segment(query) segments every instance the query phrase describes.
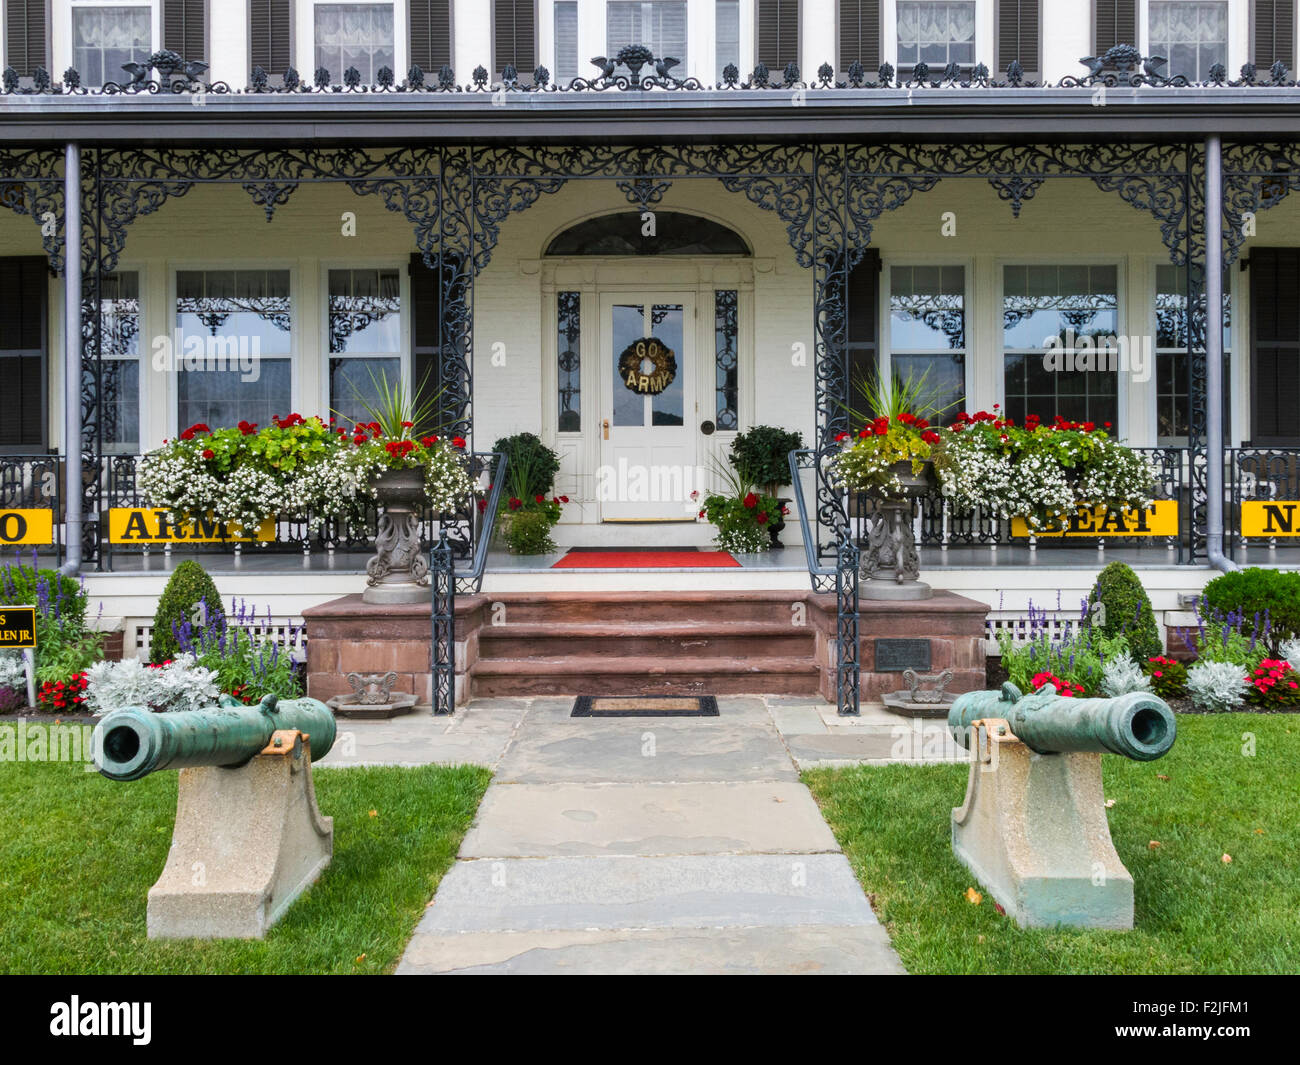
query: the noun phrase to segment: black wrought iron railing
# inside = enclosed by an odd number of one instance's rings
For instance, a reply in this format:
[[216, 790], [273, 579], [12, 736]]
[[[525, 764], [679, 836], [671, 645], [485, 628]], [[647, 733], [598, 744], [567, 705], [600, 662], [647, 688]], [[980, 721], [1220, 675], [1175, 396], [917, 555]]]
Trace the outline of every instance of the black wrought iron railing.
[[51, 552], [62, 562], [65, 513], [63, 486], [65, 475], [63, 460], [58, 454], [8, 454], [0, 455], [0, 519], [0, 547]]
[[[1286, 507], [1286, 503], [1300, 502], [1300, 447], [1240, 447], [1227, 450], [1225, 521], [1225, 552], [1234, 558], [1239, 550], [1257, 542], [1269, 546], [1278, 546], [1279, 538], [1300, 533], [1300, 507]], [[1275, 504], [1271, 507], [1258, 508], [1262, 521], [1246, 522], [1243, 505], [1252, 503]]]
[[437, 542], [430, 551], [430, 570], [432, 591], [431, 696], [434, 714], [450, 714], [455, 710], [455, 600], [458, 589], [474, 594], [481, 590], [490, 544], [494, 533], [508, 462], [505, 454], [498, 452], [485, 454], [484, 470], [491, 476], [491, 485], [482, 507], [477, 507], [481, 520], [470, 571], [458, 579], [455, 572], [455, 554], [446, 528], [440, 529]]

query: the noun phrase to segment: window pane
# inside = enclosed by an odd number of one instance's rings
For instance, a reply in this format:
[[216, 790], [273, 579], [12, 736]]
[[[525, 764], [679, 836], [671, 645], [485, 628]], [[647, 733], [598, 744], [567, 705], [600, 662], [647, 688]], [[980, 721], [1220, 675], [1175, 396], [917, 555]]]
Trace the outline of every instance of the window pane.
[[[1092, 364], [1074, 365], [1075, 353], [1085, 354], [1095, 341], [1117, 346], [1117, 272], [1114, 266], [1061, 265], [1057, 266], [1009, 266], [1004, 269], [1004, 373], [1005, 413], [1019, 422], [1032, 413], [1048, 423], [1058, 416], [1074, 421], [1114, 424], [1117, 418], [1118, 360], [1100, 353]], [[1063, 350], [1062, 357], [1048, 360], [1049, 344], [1055, 339]]]
[[[965, 405], [964, 268], [959, 266], [922, 265], [890, 267], [891, 375], [903, 381], [925, 382], [925, 390], [935, 393], [932, 404], [942, 415], [937, 419], [947, 424]], [[926, 354], [922, 352], [937, 350], [944, 353]]]
[[937, 68], [946, 67], [951, 61], [968, 65], [973, 62], [976, 19], [976, 3], [972, 0], [898, 0], [897, 9], [898, 62], [900, 66], [913, 66], [921, 61]]
[[717, 0], [715, 11], [716, 68], [716, 84], [724, 84], [723, 72], [728, 64], [734, 64], [739, 72], [740, 65], [740, 7], [739, 0]]
[[273, 416], [289, 413], [291, 401], [292, 322], [288, 270], [238, 270], [178, 271], [176, 319], [182, 347], [175, 357], [179, 399], [178, 418], [181, 429], [200, 421], [214, 428], [233, 425], [244, 420], [267, 426]]
[[401, 362], [399, 358], [330, 358], [329, 365], [330, 414], [339, 419], [340, 424], [348, 426], [357, 422], [372, 420], [365, 406], [379, 407], [380, 393], [377, 386], [386, 379], [390, 385], [401, 378]]
[[567, 83], [578, 76], [578, 24], [576, 0], [556, 0], [554, 7], [554, 68], [553, 75], [556, 83]]
[[615, 305], [612, 310], [613, 350], [613, 425], [618, 426], [641, 426], [645, 425], [644, 396], [629, 390], [625, 387], [619, 369], [619, 359], [625, 349], [648, 334], [642, 305]]
[[[1168, 264], [1157, 265], [1156, 290], [1157, 332], [1156, 336], [1157, 438], [1160, 444], [1185, 443], [1189, 433], [1190, 404], [1189, 365], [1187, 355], [1187, 314], [1186, 269]], [[1230, 339], [1231, 311], [1230, 292], [1225, 288], [1223, 295], [1224, 366], [1223, 413], [1225, 433], [1230, 427], [1231, 369]]]
[[395, 68], [394, 23], [393, 4], [319, 4], [315, 5], [316, 66], [327, 69], [335, 82], [340, 82], [348, 67], [355, 67], [359, 72], [363, 84], [374, 84], [379, 68]]
[[[674, 68], [673, 73], [679, 77], [688, 69], [687, 40], [687, 5], [685, 0], [610, 0], [606, 5], [607, 37], [607, 56], [613, 57], [625, 46], [637, 44], [647, 47], [656, 58], [672, 57], [680, 60], [680, 66]], [[625, 76], [630, 73], [627, 67], [620, 65], [616, 71]], [[654, 72], [644, 67], [640, 72], [643, 77]]]
[[105, 449], [115, 453], [133, 453], [139, 450], [140, 346], [139, 274], [133, 271], [103, 275], [100, 291], [103, 365], [101, 402]]
[[126, 83], [131, 77], [122, 68], [125, 63], [146, 62], [151, 52], [151, 12], [149, 6], [97, 7], [74, 7], [72, 11], [73, 65], [80, 73], [83, 85], [98, 86], [107, 82]]
[[580, 393], [581, 349], [581, 294], [577, 292], [559, 292], [557, 296], [558, 431], [563, 432], [579, 432], [581, 428], [581, 397]]
[[244, 380], [241, 374], [229, 371], [197, 372], [183, 372], [179, 374], [179, 423], [182, 428], [200, 422], [215, 428], [235, 425], [241, 420], [247, 420], [261, 426], [271, 425], [272, 416], [282, 416], [289, 412], [291, 400], [291, 365], [289, 359], [262, 359], [256, 365], [257, 380]]
[[738, 293], [734, 290], [720, 290], [715, 293], [715, 337], [716, 393], [715, 423], [718, 430], [725, 431], [738, 429]]
[[1212, 2], [1189, 2], [1185, 0], [1151, 0], [1149, 7], [1149, 53], [1165, 57], [1169, 60], [1165, 73], [1171, 77], [1182, 75], [1193, 81], [1208, 80], [1210, 67], [1217, 63], [1227, 65], [1228, 5], [1224, 0]]
[[678, 368], [672, 381], [664, 391], [651, 397], [651, 424], [658, 426], [680, 426], [684, 424], [684, 369], [682, 365], [684, 334], [684, 324], [683, 309], [681, 305], [656, 305], [651, 308], [652, 334], [677, 358]]
[[399, 272], [395, 269], [329, 270], [329, 343], [331, 353], [352, 353], [356, 354], [397, 352], [401, 350], [401, 313]]

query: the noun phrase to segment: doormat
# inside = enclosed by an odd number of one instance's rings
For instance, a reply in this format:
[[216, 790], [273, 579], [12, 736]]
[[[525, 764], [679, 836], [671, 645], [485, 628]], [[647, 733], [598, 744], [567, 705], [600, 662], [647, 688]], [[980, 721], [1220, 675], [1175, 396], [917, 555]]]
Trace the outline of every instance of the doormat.
[[689, 697], [683, 696], [631, 696], [603, 697], [581, 696], [576, 699], [571, 717], [603, 718], [608, 717], [690, 717], [719, 716], [716, 698], [712, 696]]
[[702, 551], [693, 548], [681, 550], [674, 549], [646, 550], [593, 551], [570, 550], [550, 568], [597, 569], [609, 568], [622, 569], [653, 568], [737, 568], [741, 565], [730, 553], [719, 551]]

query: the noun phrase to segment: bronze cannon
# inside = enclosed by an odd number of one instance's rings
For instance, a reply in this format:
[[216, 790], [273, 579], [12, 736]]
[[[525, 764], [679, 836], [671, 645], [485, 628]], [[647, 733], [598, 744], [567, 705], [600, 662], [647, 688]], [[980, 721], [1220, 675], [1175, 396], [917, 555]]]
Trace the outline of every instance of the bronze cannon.
[[256, 705], [246, 705], [223, 693], [217, 706], [191, 711], [156, 713], [136, 706], [110, 712], [97, 724], [92, 742], [100, 773], [113, 780], [132, 781], [161, 770], [201, 767], [235, 768], [245, 765], [271, 743], [274, 732], [293, 729], [310, 738], [311, 760], [321, 760], [334, 744], [337, 726], [332, 712], [321, 702], [312, 698], [284, 699], [268, 694]]
[[949, 712], [948, 726], [956, 742], [968, 748], [973, 722], [984, 719], [1004, 719], [1015, 737], [1036, 753], [1109, 752], [1138, 761], [1152, 761], [1165, 755], [1174, 744], [1177, 728], [1173, 713], [1163, 699], [1149, 692], [1135, 692], [1113, 698], [1061, 697], [1051, 683], [1026, 696], [1010, 681], [998, 691], [976, 691], [959, 696]]

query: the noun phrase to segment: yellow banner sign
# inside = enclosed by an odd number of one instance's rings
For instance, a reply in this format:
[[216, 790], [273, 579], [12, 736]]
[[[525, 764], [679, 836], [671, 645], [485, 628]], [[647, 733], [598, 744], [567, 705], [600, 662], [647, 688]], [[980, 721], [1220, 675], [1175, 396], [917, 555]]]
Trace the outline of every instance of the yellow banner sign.
[[1128, 536], [1175, 537], [1179, 536], [1178, 502], [1174, 500], [1159, 500], [1142, 510], [1104, 507], [1082, 508], [1063, 525], [1049, 526], [1032, 533], [1024, 518], [1013, 518], [1011, 527], [1012, 537], [1026, 537], [1033, 535], [1039, 537], [1124, 537]]
[[21, 544], [48, 545], [53, 543], [53, 512], [48, 509], [15, 509], [11, 510], [0, 510], [0, 544]]
[[0, 606], [0, 648], [13, 649], [36, 647], [35, 632], [35, 622], [36, 610], [35, 606]]
[[142, 508], [109, 508], [109, 539], [112, 544], [203, 543], [230, 541], [270, 541], [275, 539], [275, 521], [268, 518], [251, 536], [244, 532], [241, 527], [233, 523], [223, 526], [211, 517], [189, 522], [174, 523], [169, 520], [167, 510]]
[[1240, 535], [1244, 537], [1289, 537], [1300, 536], [1300, 501], [1270, 500], [1266, 501], [1242, 501]]

